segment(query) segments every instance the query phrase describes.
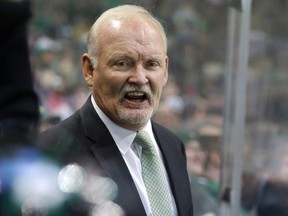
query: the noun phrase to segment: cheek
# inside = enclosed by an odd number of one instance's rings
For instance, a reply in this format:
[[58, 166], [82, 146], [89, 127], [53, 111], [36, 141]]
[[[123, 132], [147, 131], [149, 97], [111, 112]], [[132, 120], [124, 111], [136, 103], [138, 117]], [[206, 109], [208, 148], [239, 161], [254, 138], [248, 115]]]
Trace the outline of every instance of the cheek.
[[100, 97], [106, 100], [109, 99], [110, 99], [116, 94], [116, 90], [115, 85], [114, 86], [111, 82], [103, 80], [102, 82], [97, 82], [95, 86], [94, 85], [94, 90], [99, 96]]
[[159, 92], [161, 95], [162, 90], [166, 84], [167, 79], [165, 77], [162, 73], [160, 77], [160, 75], [153, 77], [150, 78], [150, 83], [152, 90]]
[[107, 75], [99, 77], [95, 83], [95, 91], [97, 91], [106, 96], [107, 97], [111, 98], [117, 96], [119, 93], [124, 82], [124, 78], [123, 78], [119, 76], [108, 76]]
[[161, 99], [159, 98], [161, 97], [164, 85], [160, 82], [156, 83], [155, 82], [154, 89], [155, 89], [154, 92], [155, 96], [157, 96], [157, 99]]

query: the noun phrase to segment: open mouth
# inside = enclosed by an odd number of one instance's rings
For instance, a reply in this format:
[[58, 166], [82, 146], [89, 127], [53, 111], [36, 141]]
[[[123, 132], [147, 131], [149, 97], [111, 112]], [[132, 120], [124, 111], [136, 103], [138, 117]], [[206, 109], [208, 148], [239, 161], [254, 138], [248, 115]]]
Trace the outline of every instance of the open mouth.
[[130, 102], [136, 103], [140, 103], [146, 101], [148, 98], [147, 94], [145, 92], [135, 91], [130, 91], [132, 92], [127, 92], [125, 95], [125, 99], [126, 99]]

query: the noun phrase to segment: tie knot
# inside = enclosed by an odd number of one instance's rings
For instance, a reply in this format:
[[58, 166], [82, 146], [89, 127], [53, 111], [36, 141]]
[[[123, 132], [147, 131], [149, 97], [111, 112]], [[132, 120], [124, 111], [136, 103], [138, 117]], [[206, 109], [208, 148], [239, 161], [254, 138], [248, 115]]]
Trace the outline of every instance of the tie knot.
[[152, 150], [154, 147], [153, 148], [153, 143], [149, 135], [146, 131], [140, 131], [138, 132], [137, 133], [137, 134], [135, 138], [135, 142], [142, 146], [143, 149], [148, 150], [148, 149]]

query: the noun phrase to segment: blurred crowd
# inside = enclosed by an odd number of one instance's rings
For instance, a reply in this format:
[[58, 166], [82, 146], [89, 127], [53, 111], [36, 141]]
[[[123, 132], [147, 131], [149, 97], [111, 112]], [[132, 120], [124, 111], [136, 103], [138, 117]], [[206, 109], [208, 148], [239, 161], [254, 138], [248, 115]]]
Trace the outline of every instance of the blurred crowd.
[[[219, 192], [221, 159], [220, 152], [220, 145], [223, 132], [224, 87], [225, 57], [227, 18], [226, 8], [228, 2], [224, 0], [191, 1], [185, 0], [178, 1], [170, 0], [162, 0], [156, 1], [150, 0], [140, 1], [118, 0], [80, 1], [72, 0], [33, 0], [33, 16], [29, 24], [29, 42], [32, 67], [36, 90], [40, 100], [41, 123], [39, 127], [41, 131], [69, 116], [82, 105], [90, 93], [89, 89], [83, 81], [81, 67], [81, 56], [86, 50], [86, 37], [88, 29], [101, 12], [110, 7], [125, 3], [136, 3], [148, 7], [163, 23], [167, 31], [169, 46], [169, 81], [164, 90], [159, 109], [153, 118], [178, 134], [186, 145], [188, 167], [193, 193], [195, 197], [195, 215], [217, 215]], [[285, 57], [287, 53], [280, 47], [288, 47], [288, 42], [285, 38], [285, 32], [280, 36], [273, 35], [273, 29], [264, 29], [268, 34], [258, 30], [252, 31], [251, 38], [251, 56], [249, 80], [247, 85], [249, 93], [247, 100], [247, 121], [252, 123], [248, 133], [250, 143], [245, 151], [248, 157], [254, 159], [247, 169], [257, 168], [261, 171], [274, 159], [275, 155], [271, 159], [263, 158], [272, 149], [271, 145], [279, 139], [277, 135], [285, 132], [288, 127], [284, 121], [288, 119], [287, 88], [285, 81], [288, 77], [280, 71], [287, 65]], [[257, 12], [251, 25], [260, 29], [261, 23], [257, 21]], [[264, 4], [260, 6], [264, 11], [270, 6]], [[281, 123], [284, 127], [278, 128], [273, 122]], [[285, 171], [282, 177], [286, 180], [285, 165], [281, 171]], [[206, 200], [207, 205], [201, 206], [202, 200]], [[277, 89], [272, 84], [278, 82]], [[282, 146], [288, 142], [281, 140]]]
[[[123, 0], [117, 1], [91, 1], [87, 2], [73, 1], [52, 1], [49, 5], [39, 1], [34, 1], [34, 16], [30, 23], [30, 36], [31, 58], [35, 80], [35, 86], [40, 98], [43, 124], [64, 119], [77, 109], [86, 100], [89, 90], [83, 82], [81, 68], [81, 56], [86, 49], [86, 35], [89, 27], [103, 10], [118, 4], [131, 2]], [[160, 109], [158, 118], [160, 122], [167, 111], [171, 117], [168, 125], [173, 131], [181, 129], [191, 122], [189, 118], [197, 119], [205, 118], [206, 113], [212, 113], [218, 116], [216, 124], [220, 124], [222, 101], [222, 89], [218, 89], [222, 85], [223, 73], [223, 55], [217, 57], [217, 52], [223, 52], [225, 42], [224, 38], [218, 45], [222, 51], [218, 49], [214, 54], [210, 52], [214, 48], [210, 47], [210, 51], [201, 50], [197, 52], [210, 53], [210, 58], [199, 60], [203, 57], [194, 51], [199, 46], [207, 46], [207, 21], [204, 14], [199, 14], [189, 1], [182, 1], [176, 8], [173, 1], [139, 1], [138, 3], [150, 8], [156, 16], [160, 18], [166, 28], [169, 42], [169, 54], [170, 60], [169, 64], [170, 80], [164, 92]], [[224, 1], [209, 0], [205, 6], [225, 8]], [[219, 22], [225, 19], [225, 14], [222, 16], [213, 22]], [[214, 31], [214, 36], [224, 34], [226, 32], [219, 33], [219, 29]], [[195, 3], [195, 7], [205, 7], [199, 3]]]
[[[187, 144], [188, 166], [196, 206], [195, 215], [216, 215], [220, 172], [220, 150], [219, 145], [222, 132], [223, 87], [225, 35], [225, 28], [216, 29], [226, 18], [225, 14], [215, 17], [215, 8], [220, 11], [225, 10], [226, 4], [223, 0], [210, 0], [205, 3], [201, 2], [180, 1], [175, 8], [175, 1], [146, 1], [138, 1], [138, 3], [150, 9], [156, 16], [160, 18], [166, 29], [168, 38], [169, 72], [169, 80], [164, 90], [159, 109], [155, 115], [154, 120], [161, 123], [177, 134]], [[44, 130], [54, 124], [68, 117], [86, 101], [90, 91], [83, 81], [81, 67], [81, 56], [86, 50], [86, 37], [88, 29], [101, 12], [110, 7], [124, 3], [136, 3], [127, 0], [109, 1], [50, 1], [46, 3], [37, 0], [32, 3], [34, 15], [29, 26], [29, 43], [31, 51], [31, 61], [34, 75], [35, 87], [40, 100], [40, 106], [41, 118], [40, 131]], [[202, 154], [199, 159], [194, 159], [193, 151], [197, 148]], [[209, 205], [202, 205], [206, 200]], [[207, 13], [207, 9], [213, 13]], [[216, 44], [213, 40], [219, 40]], [[193, 178], [197, 176], [202, 179]], [[209, 50], [205, 48], [209, 46]]]

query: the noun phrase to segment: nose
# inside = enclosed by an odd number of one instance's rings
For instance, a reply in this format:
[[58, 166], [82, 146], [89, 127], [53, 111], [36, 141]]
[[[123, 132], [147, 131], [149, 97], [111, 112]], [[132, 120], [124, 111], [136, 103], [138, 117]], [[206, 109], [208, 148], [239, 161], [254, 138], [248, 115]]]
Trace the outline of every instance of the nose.
[[147, 83], [148, 81], [146, 72], [142, 65], [137, 65], [135, 68], [135, 70], [133, 70], [130, 77], [129, 78], [129, 82], [132, 84], [143, 85]]

